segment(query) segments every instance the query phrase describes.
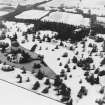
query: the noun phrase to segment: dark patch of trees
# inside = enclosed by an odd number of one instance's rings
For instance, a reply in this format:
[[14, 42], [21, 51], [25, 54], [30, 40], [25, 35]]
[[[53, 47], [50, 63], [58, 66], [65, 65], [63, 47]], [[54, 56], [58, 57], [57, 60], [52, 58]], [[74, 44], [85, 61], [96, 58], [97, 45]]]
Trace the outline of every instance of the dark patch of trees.
[[89, 57], [87, 58], [82, 60], [81, 58], [80, 61], [76, 62], [78, 63], [76, 64], [84, 70], [90, 70], [90, 64], [93, 63], [93, 59]]
[[[67, 40], [68, 40], [70, 37], [73, 42], [74, 42], [82, 40], [83, 38], [89, 34], [89, 28], [82, 27], [80, 26], [76, 26], [63, 23], [52, 22], [46, 21], [42, 21], [35, 19], [37, 20], [26, 19], [28, 20], [22, 19], [13, 19], [10, 21], [20, 22], [27, 23], [31, 24], [29, 23], [33, 23], [34, 24], [34, 28], [28, 29], [27, 33], [30, 33], [28, 34], [32, 33], [36, 33], [36, 31], [43, 30], [49, 30], [53, 31], [58, 32], [58, 35], [55, 36], [56, 39]], [[81, 30], [76, 32], [74, 31], [79, 28], [80, 28], [81, 28]]]
[[33, 68], [36, 69], [40, 69], [41, 67], [42, 66], [38, 63], [34, 63]]
[[99, 84], [99, 77], [97, 75], [96, 79], [92, 73], [91, 75], [86, 77], [87, 83], [88, 81], [91, 85], [98, 84]]
[[26, 63], [32, 61], [33, 59], [29, 53], [24, 51], [25, 50], [23, 50], [19, 48], [15, 50], [11, 48], [11, 50], [10, 54], [14, 54], [15, 55], [19, 53], [21, 53], [23, 57], [20, 61], [20, 63]]
[[100, 24], [97, 24], [93, 26], [92, 29], [93, 33], [92, 31], [92, 35], [95, 35], [100, 33], [101, 34], [105, 34], [105, 27], [104, 26]]
[[4, 42], [0, 42], [0, 48], [5, 47], [6, 49], [9, 45], [9, 44]]

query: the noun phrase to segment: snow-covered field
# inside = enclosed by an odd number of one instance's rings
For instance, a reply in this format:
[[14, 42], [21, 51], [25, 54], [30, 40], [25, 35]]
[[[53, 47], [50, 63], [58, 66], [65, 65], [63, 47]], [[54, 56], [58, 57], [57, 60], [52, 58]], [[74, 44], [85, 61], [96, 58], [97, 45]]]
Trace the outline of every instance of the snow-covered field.
[[46, 1], [50, 1], [48, 0], [27, 0], [25, 1], [21, 1], [20, 4], [23, 5], [31, 5], [42, 2]]
[[47, 0], [18, 0], [20, 1], [14, 0], [0, 0], [0, 3], [13, 5], [16, 6], [19, 4], [22, 5], [29, 5], [34, 4], [45, 1], [49, 1]]
[[35, 94], [29, 91], [25, 90], [21, 88], [5, 82], [0, 80], [0, 100], [1, 98], [0, 104], [3, 105], [64, 105], [62, 104], [57, 102], [42, 96], [37, 94]]
[[47, 21], [56, 22], [68, 24], [78, 25], [79, 26], [80, 25], [89, 26], [89, 18], [84, 18], [82, 15], [70, 13], [60, 12], [59, 11], [51, 13], [49, 16], [45, 16], [49, 11], [34, 10], [28, 10], [30, 11], [26, 11], [16, 16], [15, 17], [15, 18], [24, 19], [34, 19], [32, 20], [37, 19], [39, 19], [44, 16], [46, 17], [42, 18], [42, 21]]
[[79, 2], [79, 0], [52, 0], [51, 2], [44, 4], [40, 5], [43, 7], [43, 6], [46, 7], [58, 7], [62, 5], [70, 7], [74, 6], [73, 7], [77, 5]]
[[50, 14], [50, 15], [43, 18], [42, 20], [45, 21], [43, 20], [56, 22], [63, 23], [76, 25], [80, 25], [89, 26], [89, 18], [84, 18], [82, 15], [70, 13], [61, 12], [57, 11], [58, 12], [54, 12]]
[[2, 16], [8, 14], [8, 12], [4, 11], [0, 11], [0, 16]]
[[103, 7], [105, 3], [105, 1], [103, 0], [91, 0], [93, 1], [89, 0], [82, 0], [80, 3], [80, 0], [52, 0], [52, 1], [42, 5], [40, 6], [49, 7], [60, 7], [62, 5], [68, 7], [78, 7], [76, 6], [80, 5], [80, 7], [88, 8], [92, 9], [90, 8], [94, 8], [97, 7], [95, 8], [99, 7]]
[[24, 19], [39, 19], [48, 13], [49, 11], [35, 10], [30, 10], [26, 11], [16, 16], [15, 17], [15, 18]]

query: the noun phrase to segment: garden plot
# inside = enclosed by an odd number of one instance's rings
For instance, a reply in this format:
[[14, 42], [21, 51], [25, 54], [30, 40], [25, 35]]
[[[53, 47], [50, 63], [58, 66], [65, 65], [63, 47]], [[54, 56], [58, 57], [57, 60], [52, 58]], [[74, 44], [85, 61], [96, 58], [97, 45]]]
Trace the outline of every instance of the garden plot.
[[83, 18], [83, 16], [78, 14], [68, 13], [62, 12], [56, 11], [58, 12], [54, 12], [50, 14], [50, 15], [43, 18], [42, 20], [45, 21], [57, 22], [62, 23], [76, 25], [80, 26], [79, 25], [89, 26], [89, 19], [87, 18]]
[[49, 13], [49, 11], [35, 10], [29, 10], [27, 11], [26, 11], [16, 16], [15, 17], [15, 18], [22, 19], [39, 19], [45, 15]]

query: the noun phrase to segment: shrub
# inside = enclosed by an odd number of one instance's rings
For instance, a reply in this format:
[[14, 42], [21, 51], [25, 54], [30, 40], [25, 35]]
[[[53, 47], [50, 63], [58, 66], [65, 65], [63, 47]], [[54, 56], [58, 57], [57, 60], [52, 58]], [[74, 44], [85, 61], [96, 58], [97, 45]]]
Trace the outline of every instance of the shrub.
[[66, 52], [61, 56], [64, 57], [68, 57], [68, 53]]
[[57, 60], [60, 60], [60, 58], [57, 58]]
[[69, 68], [68, 64], [65, 64], [64, 68]]
[[50, 80], [49, 79], [45, 79], [47, 80], [43, 83], [46, 85], [50, 85]]
[[26, 82], [30, 82], [30, 78], [28, 77], [26, 81]]
[[93, 47], [92, 43], [89, 43], [88, 47]]
[[61, 80], [59, 75], [56, 75], [55, 79], [54, 80], [54, 86], [58, 86], [57, 87], [61, 85], [62, 81], [62, 78]]
[[102, 95], [104, 92], [104, 87], [101, 87], [100, 91], [99, 91]]
[[65, 70], [63, 68], [60, 73], [60, 77], [64, 77], [65, 75]]
[[98, 75], [101, 76], [105, 76], [105, 70], [101, 71], [99, 71]]
[[18, 83], [22, 83], [22, 76], [20, 76], [19, 79]]
[[67, 68], [67, 72], [70, 72], [70, 68]]
[[40, 69], [41, 67], [42, 66], [38, 63], [39, 64], [35, 63], [34, 62], [33, 68], [36, 69]]
[[36, 77], [40, 80], [42, 80], [44, 77], [44, 75], [40, 69], [36, 75]]
[[62, 66], [62, 63], [60, 61], [59, 66]]
[[17, 74], [16, 78], [20, 78], [22, 76], [19, 74]]
[[19, 47], [19, 43], [17, 41], [13, 41], [12, 44], [13, 47]]
[[23, 72], [22, 70], [22, 74], [26, 74], [26, 69], [24, 68], [22, 68]]
[[33, 45], [30, 51], [34, 52], [37, 46], [37, 44]]
[[0, 40], [4, 40], [6, 37], [7, 36], [3, 33], [4, 34], [0, 35]]
[[74, 56], [72, 60], [73, 63], [77, 63], [78, 62], [77, 57]]
[[96, 101], [95, 102], [99, 104], [97, 105], [104, 105], [105, 101], [104, 103], [104, 100], [100, 99], [96, 99]]
[[43, 92], [41, 93], [48, 93], [49, 92], [49, 88], [47, 87], [41, 91]]
[[38, 81], [33, 85], [32, 89], [34, 90], [36, 90], [40, 87], [40, 83]]
[[87, 89], [83, 86], [81, 86], [81, 88], [77, 96], [80, 98], [84, 97], [83, 96], [83, 95], [87, 95]]
[[95, 41], [98, 42], [103, 42], [105, 40], [103, 38], [99, 37], [97, 37]]
[[93, 74], [87, 77], [86, 76], [87, 83], [88, 81], [91, 85], [98, 84], [99, 84], [99, 79], [98, 75], [96, 79]]

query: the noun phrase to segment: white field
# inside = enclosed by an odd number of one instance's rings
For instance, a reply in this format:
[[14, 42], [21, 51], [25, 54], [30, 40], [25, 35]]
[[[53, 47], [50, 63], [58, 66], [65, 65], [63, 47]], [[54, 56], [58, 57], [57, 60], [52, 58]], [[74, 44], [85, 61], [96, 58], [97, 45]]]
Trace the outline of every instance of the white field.
[[50, 21], [55, 22], [63, 23], [76, 25], [80, 25], [89, 26], [89, 18], [84, 18], [82, 15], [70, 13], [60, 12], [59, 11], [51, 13], [49, 16], [43, 18], [42, 20]]
[[0, 3], [9, 4], [11, 4], [13, 6], [17, 6], [19, 2], [20, 5], [29, 5], [34, 4], [45, 1], [49, 1], [47, 0], [17, 0], [19, 1], [15, 0], [0, 0]]
[[43, 6], [46, 7], [58, 7], [62, 5], [66, 6], [71, 7], [77, 6], [77, 2], [78, 4], [79, 0], [52, 0], [52, 1], [45, 4], [39, 5], [43, 7]]
[[15, 18], [24, 19], [39, 19], [48, 13], [49, 11], [35, 10], [30, 10], [26, 11], [16, 16], [15, 17]]
[[23, 5], [30, 5], [34, 4], [45, 1], [50, 1], [48, 0], [27, 0], [25, 1], [21, 1], [20, 4]]
[[68, 7], [77, 7], [79, 5], [81, 7], [88, 8], [92, 9], [90, 8], [96, 8], [103, 7], [105, 3], [105, 1], [103, 0], [91, 0], [93, 1], [89, 0], [82, 0], [80, 3], [80, 0], [52, 0], [52, 1], [42, 5], [40, 6], [49, 7], [60, 7], [62, 5]]
[[64, 7], [78, 7], [83, 10], [86, 9], [90, 10], [88, 9], [90, 9], [92, 14], [101, 15], [105, 15], [105, 11], [104, 13], [105, 9], [104, 7], [105, 1], [103, 0], [91, 0], [93, 1], [89, 0], [81, 0], [81, 3], [80, 0], [54, 0], [45, 4], [40, 5], [40, 7], [44, 7], [46, 8], [50, 7], [48, 8], [53, 7], [55, 8], [63, 6]]
[[0, 16], [2, 16], [8, 14], [8, 12], [4, 11], [0, 11]]
[[[57, 11], [58, 12], [54, 12], [50, 14], [50, 15], [43, 18], [42, 21], [48, 21], [62, 23], [71, 24], [76, 25], [80, 25], [89, 26], [89, 18], [84, 18], [82, 15], [70, 13], [61, 12]], [[26, 11], [16, 16], [15, 17], [15, 18], [24, 19], [34, 19], [32, 20], [36, 19], [39, 19], [48, 13], [48, 11], [34, 10], [28, 10], [30, 11]]]
[[62, 104], [57, 102], [42, 96], [36, 94], [20, 88], [21, 87], [14, 86], [10, 84], [0, 80], [0, 100], [1, 98], [0, 103], [2, 105], [64, 105]]

